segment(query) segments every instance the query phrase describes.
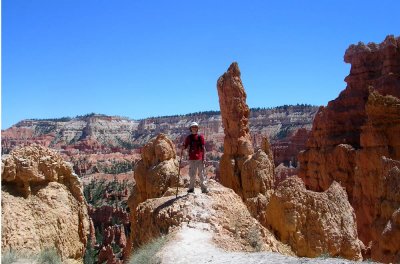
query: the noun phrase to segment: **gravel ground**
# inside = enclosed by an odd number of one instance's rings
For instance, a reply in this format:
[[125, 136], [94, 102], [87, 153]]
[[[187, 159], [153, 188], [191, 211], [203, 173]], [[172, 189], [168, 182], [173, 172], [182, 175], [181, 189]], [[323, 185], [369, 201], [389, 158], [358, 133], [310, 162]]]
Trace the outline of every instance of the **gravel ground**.
[[188, 263], [192, 264], [215, 263], [223, 264], [232, 263], [258, 264], [265, 263], [293, 264], [296, 263], [330, 263], [334, 264], [345, 263], [361, 263], [338, 258], [300, 258], [282, 255], [278, 253], [268, 252], [246, 253], [248, 252], [226, 252], [218, 248], [211, 242], [212, 236], [210, 232], [188, 227], [183, 227], [173, 238], [169, 240], [163, 248], [157, 255], [162, 264], [184, 264]]

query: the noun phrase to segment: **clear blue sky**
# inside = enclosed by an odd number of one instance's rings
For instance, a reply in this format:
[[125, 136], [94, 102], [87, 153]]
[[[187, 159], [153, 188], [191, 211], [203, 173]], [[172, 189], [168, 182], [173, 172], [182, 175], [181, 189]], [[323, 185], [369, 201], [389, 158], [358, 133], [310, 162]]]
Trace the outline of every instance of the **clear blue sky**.
[[250, 107], [267, 107], [288, 104], [305, 103], [325, 106], [329, 100], [333, 100], [346, 85], [343, 80], [351, 67], [343, 62], [343, 55], [349, 45], [359, 42], [382, 42], [387, 34], [400, 35], [400, 0], [366, 1], [328, 0], [302, 1], [228, 1], [206, 0], [201, 1], [93, 0], [2, 0], [2, 130], [23, 119], [74, 116], [93, 112], [111, 115], [120, 115], [136, 119], [145, 117], [178, 114], [209, 110], [219, 110], [216, 84], [218, 77], [226, 71], [231, 62], [238, 61], [242, 74], [242, 78], [248, 97], [247, 102]]

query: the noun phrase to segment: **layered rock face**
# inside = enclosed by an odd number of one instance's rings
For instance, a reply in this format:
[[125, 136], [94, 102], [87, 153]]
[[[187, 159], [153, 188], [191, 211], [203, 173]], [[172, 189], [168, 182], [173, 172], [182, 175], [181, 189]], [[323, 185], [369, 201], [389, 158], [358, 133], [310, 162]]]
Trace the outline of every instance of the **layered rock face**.
[[354, 210], [347, 200], [347, 194], [339, 184], [334, 182], [327, 191], [320, 193], [306, 190], [305, 186], [301, 179], [295, 176], [282, 182], [272, 196], [267, 208], [267, 212], [268, 222], [271, 228], [281, 241], [289, 244], [298, 256], [317, 257], [324, 254], [328, 254], [331, 256], [341, 256], [349, 259], [358, 260], [362, 259], [361, 253], [362, 243], [358, 240], [356, 227]]
[[299, 156], [300, 164], [300, 174], [309, 189], [320, 191], [326, 190], [334, 180], [346, 188], [350, 202], [355, 209], [359, 236], [364, 243], [371, 246], [371, 257], [376, 260], [387, 261], [399, 261], [400, 243], [391, 243], [389, 237], [385, 234], [397, 232], [398, 226], [390, 224], [396, 219], [396, 213], [400, 205], [400, 195], [394, 189], [399, 187], [400, 133], [400, 38], [389, 36], [380, 44], [370, 43], [366, 45], [362, 43], [350, 46], [345, 55], [345, 61], [351, 64], [350, 75], [346, 77], [347, 87], [341, 93], [338, 98], [330, 102], [327, 107], [321, 107], [314, 121], [313, 127], [306, 151]]
[[[122, 117], [93, 114], [71, 118], [24, 120], [7, 129], [2, 131], [2, 153], [8, 153], [16, 146], [25, 145], [35, 143], [57, 149], [69, 156], [74, 156], [78, 154], [108, 153], [112, 152], [131, 153], [138, 149], [152, 138], [161, 133], [167, 134], [173, 141], [181, 139], [187, 132], [188, 125], [194, 120], [201, 124], [200, 133], [206, 136], [207, 142], [212, 142], [218, 149], [223, 142], [223, 131], [220, 113], [216, 111], [206, 111], [206, 112], [183, 115], [149, 118], [141, 120], [134, 120]], [[260, 140], [256, 143], [261, 143], [261, 135], [268, 135], [270, 139], [278, 143], [282, 141], [287, 142], [286, 137], [292, 135], [299, 129], [304, 128], [310, 131], [313, 119], [318, 107], [309, 105], [286, 105], [281, 107], [252, 109], [249, 119], [250, 123], [251, 134]]]
[[233, 62], [230, 66], [227, 72], [222, 75], [218, 80], [217, 85], [222, 120], [225, 134], [224, 141], [224, 153], [221, 158], [220, 165], [220, 180], [223, 185], [232, 189], [244, 199], [248, 206], [252, 214], [263, 222], [265, 218], [263, 211], [268, 199], [269, 193], [273, 188], [274, 180], [274, 165], [272, 157], [272, 153], [269, 148], [268, 140], [265, 138], [260, 149], [255, 154], [253, 147], [249, 127], [249, 117], [250, 111], [246, 103], [246, 94], [240, 78], [240, 71], [237, 63]]
[[89, 229], [89, 219], [80, 181], [73, 172], [71, 166], [64, 161], [59, 154], [40, 145], [32, 145], [27, 147], [17, 148], [2, 160], [2, 251], [11, 250], [37, 252], [49, 247], [55, 247], [57, 251], [65, 261], [72, 260], [82, 261], [86, 246]]
[[[178, 174], [178, 162], [176, 158], [176, 152], [172, 142], [165, 134], [159, 134], [157, 137], [152, 139], [143, 147], [141, 156], [142, 158], [137, 164], [134, 175], [136, 184], [132, 193], [128, 200], [128, 206], [130, 209], [131, 230], [136, 230], [144, 228], [137, 221], [136, 214], [136, 209], [138, 205], [148, 199], [162, 197], [170, 187], [176, 186]], [[136, 239], [134, 234], [132, 231], [131, 236], [132, 242]], [[129, 252], [132, 249], [128, 248]]]

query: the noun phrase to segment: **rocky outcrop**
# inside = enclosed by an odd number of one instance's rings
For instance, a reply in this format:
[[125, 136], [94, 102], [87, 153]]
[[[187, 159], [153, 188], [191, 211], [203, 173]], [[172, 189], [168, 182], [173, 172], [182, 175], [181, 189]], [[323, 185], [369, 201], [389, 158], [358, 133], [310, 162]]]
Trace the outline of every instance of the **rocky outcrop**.
[[[320, 109], [315, 118], [307, 150], [299, 156], [300, 164], [300, 170], [299, 174], [305, 182], [308, 189], [322, 191], [327, 189], [334, 180], [345, 187], [351, 203], [355, 210], [359, 237], [367, 245], [371, 246], [371, 258], [380, 261], [399, 261], [399, 255], [400, 247], [395, 243], [391, 243], [385, 228], [396, 220], [396, 212], [400, 206], [400, 196], [394, 191], [392, 186], [399, 186], [398, 165], [400, 157], [400, 39], [389, 35], [381, 44], [370, 43], [366, 45], [362, 43], [350, 46], [345, 55], [345, 61], [351, 64], [350, 75], [346, 77], [347, 86], [345, 90], [340, 93], [339, 97]], [[397, 228], [389, 229], [395, 233]]]
[[220, 180], [223, 185], [232, 189], [244, 199], [252, 214], [263, 222], [265, 218], [264, 211], [268, 199], [269, 193], [273, 188], [274, 180], [274, 165], [268, 139], [265, 138], [260, 149], [254, 153], [249, 127], [249, 117], [250, 111], [246, 103], [246, 94], [240, 78], [240, 71], [237, 63], [233, 62], [230, 66], [227, 72], [218, 79], [217, 86], [222, 119], [225, 134], [224, 141], [224, 153], [221, 158], [220, 165]]
[[98, 263], [117, 264], [122, 264], [125, 258], [125, 249], [127, 245], [127, 240], [125, 234], [124, 225], [113, 225], [105, 228], [103, 232], [103, 240], [99, 247], [98, 258]]
[[290, 177], [298, 174], [298, 168], [291, 167], [287, 167], [282, 163], [275, 168], [275, 187], [279, 185], [279, 183]]
[[71, 166], [64, 161], [58, 153], [39, 145], [32, 145], [27, 147], [17, 148], [2, 160], [2, 251], [8, 250], [27, 251], [31, 253], [40, 251], [49, 247], [55, 247], [57, 251], [64, 260], [72, 259], [82, 260], [85, 251], [89, 230], [89, 219], [80, 181], [73, 172]]
[[321, 255], [328, 254], [331, 256], [340, 256], [349, 259], [358, 260], [362, 260], [361, 251], [363, 245], [358, 239], [354, 211], [347, 199], [347, 194], [338, 183], [333, 182], [328, 190], [322, 193], [315, 192], [306, 190], [304, 183], [296, 175], [282, 182], [272, 196], [268, 205], [267, 210], [268, 223], [273, 231], [282, 242], [289, 244], [298, 256], [307, 257], [317, 257]]
[[[178, 162], [176, 158], [176, 153], [175, 148], [171, 140], [165, 134], [160, 134], [151, 140], [143, 147], [141, 155], [142, 159], [137, 164], [134, 175], [136, 183], [131, 195], [128, 200], [128, 206], [131, 212], [130, 214], [131, 230], [137, 230], [143, 228], [137, 220], [136, 215], [136, 209], [138, 205], [148, 199], [161, 197], [165, 194], [169, 187], [176, 186], [178, 174]], [[131, 234], [131, 241], [135, 241], [135, 236], [133, 231]], [[130, 246], [132, 242], [128, 242], [128, 246], [127, 251], [130, 252], [131, 250]]]
[[112, 225], [114, 226], [109, 226], [104, 230], [103, 245], [108, 245], [112, 243], [113, 242], [122, 248], [126, 246], [126, 240], [125, 233], [123, 225]]
[[176, 184], [178, 173], [178, 161], [177, 163], [175, 148], [173, 143], [165, 134], [159, 134], [157, 137], [152, 139], [143, 147], [141, 156], [142, 158], [137, 164], [134, 176], [136, 183], [135, 188], [136, 188], [129, 200], [134, 202], [128, 205], [133, 211], [139, 203], [151, 198], [161, 197], [168, 189]]
[[[174, 233], [179, 233], [182, 228], [187, 227], [205, 231], [212, 234], [213, 241], [220, 247], [226, 250], [235, 251], [270, 251], [293, 255], [289, 247], [277, 241], [273, 235], [264, 227], [259, 224], [250, 214], [240, 197], [231, 190], [212, 180], [208, 184], [210, 190], [209, 194], [180, 195], [177, 200], [174, 196], [167, 196], [153, 199], [149, 199], [139, 205], [136, 211], [137, 225], [141, 227], [133, 230], [133, 244], [137, 246], [144, 244], [159, 236]], [[195, 192], [200, 192], [196, 188]]]

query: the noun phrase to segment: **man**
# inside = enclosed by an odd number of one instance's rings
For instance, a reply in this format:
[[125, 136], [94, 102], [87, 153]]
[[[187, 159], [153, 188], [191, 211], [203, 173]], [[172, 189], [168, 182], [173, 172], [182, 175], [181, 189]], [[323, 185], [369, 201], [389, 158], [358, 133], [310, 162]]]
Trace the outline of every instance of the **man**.
[[197, 172], [200, 179], [201, 189], [203, 193], [207, 193], [208, 190], [204, 183], [205, 179], [204, 175], [205, 155], [206, 151], [204, 137], [198, 134], [199, 126], [196, 122], [192, 122], [190, 125], [191, 134], [186, 137], [183, 147], [183, 149], [187, 149], [189, 146], [189, 169], [190, 183], [188, 193], [193, 193], [195, 185], [196, 177]]

